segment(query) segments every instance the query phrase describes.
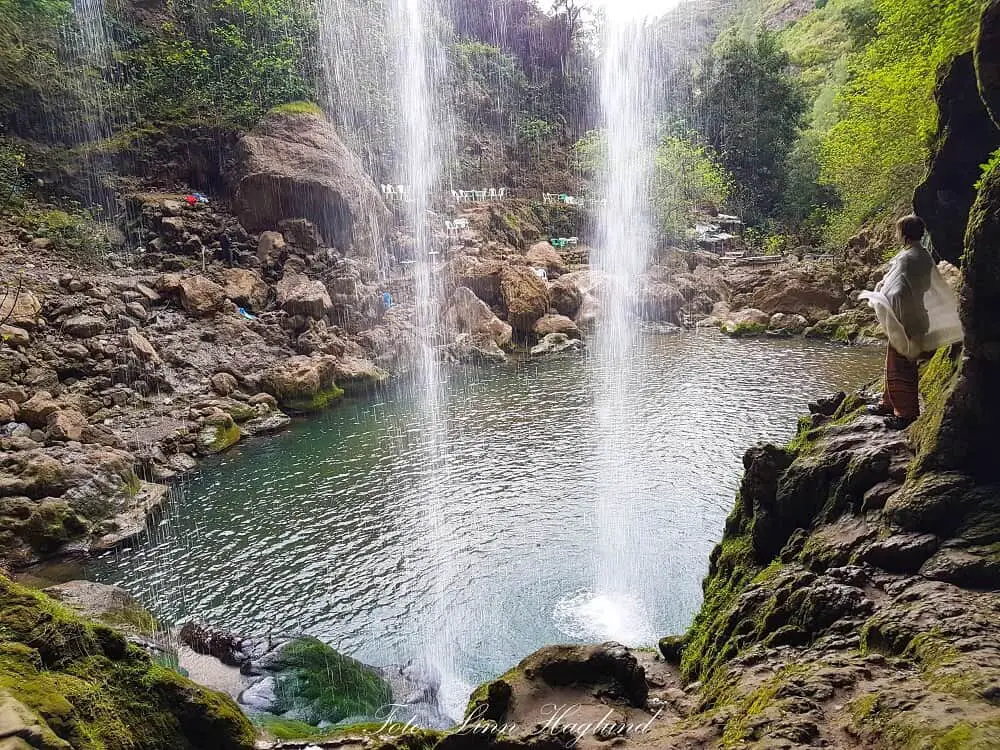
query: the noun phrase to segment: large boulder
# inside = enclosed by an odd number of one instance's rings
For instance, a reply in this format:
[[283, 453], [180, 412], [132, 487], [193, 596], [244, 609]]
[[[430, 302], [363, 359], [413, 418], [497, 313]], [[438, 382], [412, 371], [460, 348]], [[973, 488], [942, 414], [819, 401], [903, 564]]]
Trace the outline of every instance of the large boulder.
[[924, 182], [916, 188], [913, 199], [914, 210], [926, 222], [935, 250], [951, 263], [958, 263], [964, 251], [964, 232], [976, 193], [974, 186], [981, 173], [980, 165], [988, 161], [991, 155], [1000, 145], [1000, 133], [978, 93], [978, 86], [972, 51], [954, 59], [940, 70], [937, 83], [938, 121], [935, 147]]
[[377, 188], [365, 171], [360, 159], [346, 147], [331, 124], [318, 114], [270, 113], [248, 134], [239, 141], [237, 149], [235, 208], [241, 222], [248, 230], [256, 232], [275, 228], [282, 220], [304, 218], [312, 222], [329, 245], [344, 253], [352, 252], [373, 257], [378, 250], [379, 239], [389, 220], [389, 212]]
[[531, 268], [523, 266], [507, 266], [502, 270], [500, 287], [502, 304], [506, 311], [507, 320], [515, 331], [523, 335], [531, 332], [536, 321], [547, 313], [549, 306], [549, 296], [546, 283], [539, 278]]
[[542, 317], [535, 324], [533, 331], [539, 338], [543, 338], [552, 333], [556, 333], [563, 334], [570, 338], [581, 338], [581, 331], [573, 320], [563, 315], [554, 315], [550, 314]]
[[459, 256], [450, 263], [450, 271], [455, 286], [468, 288], [480, 299], [491, 307], [497, 308], [501, 307], [501, 274], [504, 267], [500, 261], [494, 260], [483, 260], [470, 256]]
[[265, 372], [262, 379], [262, 384], [267, 392], [273, 395], [283, 406], [296, 411], [312, 411], [320, 409], [343, 396], [344, 392], [335, 382], [338, 360], [334, 357], [326, 355], [307, 356], [296, 355], [274, 365]]
[[807, 267], [790, 269], [776, 274], [755, 290], [743, 302], [746, 307], [759, 309], [770, 315], [781, 313], [802, 315], [812, 322], [823, 319], [838, 311], [846, 299], [842, 281], [832, 272]]
[[198, 275], [186, 276], [175, 273], [170, 273], [162, 276], [157, 280], [157, 288], [160, 292], [177, 294], [184, 310], [193, 315], [203, 316], [212, 314], [221, 310], [226, 301], [226, 294], [223, 288], [206, 277]]
[[525, 257], [529, 265], [536, 268], [545, 269], [550, 276], [558, 276], [566, 271], [566, 265], [564, 260], [558, 251], [547, 241], [543, 241], [534, 244], [528, 250]]
[[666, 322], [676, 324], [680, 323], [679, 315], [685, 303], [685, 299], [675, 284], [654, 275], [646, 275], [639, 282], [639, 304], [641, 317], [645, 320]]
[[456, 332], [470, 334], [477, 338], [486, 337], [500, 347], [508, 347], [512, 339], [512, 327], [497, 317], [486, 303], [481, 300], [467, 287], [458, 287], [451, 296], [449, 306], [445, 313], [445, 323]]
[[551, 303], [558, 313], [573, 319], [579, 311], [583, 298], [583, 294], [577, 283], [577, 279], [564, 275], [551, 284], [549, 291]]
[[276, 288], [278, 305], [291, 315], [301, 315], [311, 318], [320, 319], [327, 315], [332, 308], [333, 304], [326, 288], [322, 282], [310, 279], [302, 274], [286, 273], [278, 283]]
[[259, 312], [266, 307], [268, 296], [268, 286], [258, 274], [252, 270], [237, 268], [222, 269], [220, 273], [223, 288], [228, 299], [240, 306]]

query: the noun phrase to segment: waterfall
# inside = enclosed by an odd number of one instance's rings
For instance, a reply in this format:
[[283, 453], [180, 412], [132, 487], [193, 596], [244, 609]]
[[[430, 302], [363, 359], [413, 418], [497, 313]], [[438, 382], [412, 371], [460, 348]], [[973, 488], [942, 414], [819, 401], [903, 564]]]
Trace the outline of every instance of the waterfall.
[[602, 173], [598, 242], [592, 255], [592, 268], [601, 280], [601, 312], [591, 353], [598, 435], [595, 455], [597, 547], [593, 590], [581, 594], [568, 604], [580, 638], [613, 640], [630, 645], [647, 645], [656, 639], [656, 628], [647, 610], [647, 573], [637, 568], [635, 551], [644, 541], [643, 519], [638, 512], [644, 493], [649, 493], [649, 479], [640, 468], [641, 445], [652, 433], [648, 426], [636, 422], [641, 409], [632, 404], [639, 386], [637, 364], [642, 359], [640, 329], [640, 277], [646, 266], [653, 240], [649, 192], [653, 152], [652, 85], [654, 81], [647, 30], [644, 21], [617, 17], [610, 12], [604, 27], [599, 99], [604, 116], [605, 158]]
[[412, 237], [414, 322], [419, 340], [414, 384], [423, 461], [427, 467], [425, 483], [418, 495], [425, 504], [426, 538], [434, 564], [430, 584], [433, 604], [419, 635], [423, 659], [440, 677], [439, 706], [444, 713], [459, 720], [470, 688], [459, 679], [456, 663], [456, 613], [449, 611], [449, 593], [457, 580], [454, 556], [455, 539], [450, 527], [447, 504], [450, 495], [448, 462], [443, 443], [446, 437], [442, 372], [438, 360], [440, 337], [442, 293], [438, 262], [430, 224], [432, 191], [437, 190], [441, 161], [440, 143], [444, 142], [449, 119], [442, 113], [438, 91], [443, 72], [443, 47], [432, 39], [422, 0], [392, 0], [396, 46], [396, 98], [400, 132], [397, 142], [404, 195], [405, 229]]

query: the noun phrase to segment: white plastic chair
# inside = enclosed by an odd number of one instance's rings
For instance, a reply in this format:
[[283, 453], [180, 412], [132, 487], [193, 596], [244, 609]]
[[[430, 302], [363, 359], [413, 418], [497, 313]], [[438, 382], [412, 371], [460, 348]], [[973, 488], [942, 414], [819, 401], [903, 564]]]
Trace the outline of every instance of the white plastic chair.
[[501, 187], [498, 191], [498, 199], [500, 200], [504, 200], [505, 196], [506, 196], [507, 188], [505, 187]]
[[578, 238], [576, 237], [570, 237], [566, 239], [568, 245], [577, 245], [578, 243]]
[[497, 189], [490, 187], [488, 193], [489, 200], [494, 201], [498, 199]]

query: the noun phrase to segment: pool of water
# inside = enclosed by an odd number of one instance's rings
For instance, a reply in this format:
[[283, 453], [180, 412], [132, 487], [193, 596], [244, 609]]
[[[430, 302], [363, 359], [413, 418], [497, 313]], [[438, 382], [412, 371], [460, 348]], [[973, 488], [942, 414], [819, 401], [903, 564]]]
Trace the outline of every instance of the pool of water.
[[[633, 428], [622, 466], [622, 523], [642, 525], [609, 564], [627, 567], [635, 588], [627, 602], [594, 589], [607, 560], [598, 555], [599, 521], [615, 503], [614, 482], [599, 476], [600, 430], [593, 389], [595, 363], [582, 358], [515, 363], [500, 369], [452, 372], [446, 382], [440, 474], [429, 478], [421, 446], [426, 442], [413, 396], [402, 387], [368, 400], [353, 400], [270, 438], [240, 444], [177, 486], [171, 509], [148, 541], [97, 560], [87, 572], [95, 580], [125, 586], [168, 624], [195, 617], [243, 633], [303, 633], [317, 636], [339, 650], [373, 664], [399, 663], [419, 656], [429, 636], [446, 639], [455, 681], [466, 686], [493, 677], [545, 643], [614, 638], [638, 645], [687, 627], [701, 601], [700, 583], [738, 486], [743, 451], [758, 440], [787, 441], [809, 399], [865, 383], [880, 372], [882, 352], [799, 340], [735, 341], [711, 331], [645, 338], [629, 384], [628, 419]], [[428, 527], [428, 495], [436, 497], [438, 526]]]

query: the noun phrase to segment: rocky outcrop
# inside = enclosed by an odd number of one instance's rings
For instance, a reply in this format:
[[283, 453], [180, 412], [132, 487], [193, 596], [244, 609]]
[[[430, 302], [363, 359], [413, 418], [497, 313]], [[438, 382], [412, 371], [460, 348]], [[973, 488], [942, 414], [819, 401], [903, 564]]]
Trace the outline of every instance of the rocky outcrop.
[[344, 395], [344, 391], [335, 383], [338, 362], [336, 358], [326, 355], [316, 355], [310, 356], [296, 355], [273, 366], [264, 373], [262, 384], [283, 406], [296, 411], [314, 411], [324, 408]]
[[198, 686], [174, 671], [153, 663], [146, 653], [129, 645], [124, 636], [106, 625], [87, 622], [67, 608], [42, 595], [18, 586], [0, 575], [0, 630], [3, 634], [0, 676], [0, 737], [7, 748], [60, 748], [140, 747], [152, 750], [192, 750], [209, 747], [221, 750], [252, 750], [255, 740], [254, 728], [229, 697]]
[[279, 281], [276, 288], [277, 298], [277, 303], [280, 307], [291, 315], [301, 315], [308, 318], [323, 319], [332, 309], [333, 304], [326, 288], [322, 282], [310, 279], [303, 274], [291, 273], [286, 273]]
[[[973, 53], [969, 52], [952, 60], [939, 73], [935, 96], [938, 105], [938, 125], [934, 141], [936, 145], [924, 182], [916, 188], [913, 199], [914, 210], [926, 222], [935, 249], [943, 258], [954, 264], [959, 263], [964, 250], [964, 232], [976, 193], [974, 186], [981, 173], [981, 167], [1000, 146], [1000, 129], [993, 121], [979, 93]], [[982, 89], [989, 92], [988, 85]]]
[[458, 333], [470, 334], [475, 339], [487, 339], [501, 348], [508, 347], [512, 340], [512, 326], [497, 317], [485, 302], [481, 301], [468, 287], [459, 287], [453, 292], [444, 315], [445, 324]]
[[502, 269], [500, 276], [500, 297], [507, 321], [519, 335], [530, 334], [536, 321], [547, 313], [550, 302], [547, 285], [530, 268], [523, 266], [507, 266]]
[[525, 254], [525, 258], [529, 265], [535, 268], [544, 269], [550, 278], [556, 278], [567, 270], [565, 261], [558, 251], [547, 240], [533, 244]]
[[975, 64], [981, 97], [996, 124], [1000, 128], [1000, 2], [996, 0], [989, 0], [984, 9], [975, 50]]
[[313, 222], [326, 243], [341, 252], [373, 257], [382, 250], [381, 240], [388, 222], [389, 213], [376, 186], [365, 172], [360, 160], [347, 148], [330, 123], [318, 115], [271, 113], [252, 131], [241, 139], [237, 147], [238, 163], [235, 178], [235, 206], [241, 222], [250, 231], [275, 230], [282, 220], [303, 218]]

